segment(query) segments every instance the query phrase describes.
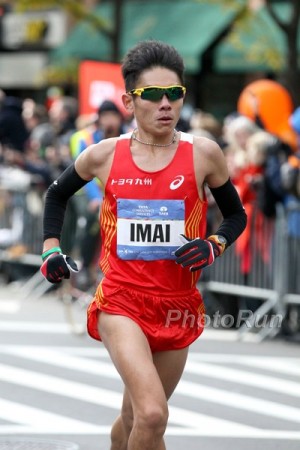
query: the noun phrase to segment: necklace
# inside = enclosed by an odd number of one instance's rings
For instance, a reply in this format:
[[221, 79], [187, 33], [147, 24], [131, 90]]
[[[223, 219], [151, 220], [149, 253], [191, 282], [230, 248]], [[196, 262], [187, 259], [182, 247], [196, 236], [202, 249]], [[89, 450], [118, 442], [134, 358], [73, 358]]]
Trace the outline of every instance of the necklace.
[[166, 144], [159, 144], [148, 142], [143, 141], [138, 138], [137, 138], [136, 134], [138, 130], [136, 129], [134, 129], [132, 135], [132, 139], [135, 140], [140, 143], [146, 145], [158, 147], [167, 147], [173, 144], [176, 140], [177, 132], [175, 128], [173, 136], [172, 141]]

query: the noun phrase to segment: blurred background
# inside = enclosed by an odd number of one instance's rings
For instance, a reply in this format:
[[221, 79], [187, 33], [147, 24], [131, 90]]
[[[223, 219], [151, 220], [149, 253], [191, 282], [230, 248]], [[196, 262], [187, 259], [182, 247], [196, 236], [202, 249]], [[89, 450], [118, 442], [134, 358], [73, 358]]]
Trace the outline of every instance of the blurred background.
[[[90, 144], [106, 137], [116, 136], [133, 128], [135, 118], [126, 116], [119, 98], [124, 89], [119, 65], [127, 50], [142, 39], [158, 39], [173, 45], [183, 56], [186, 68], [187, 96], [177, 129], [216, 140], [224, 151], [232, 179], [238, 189], [248, 214], [248, 226], [239, 242], [229, 250], [213, 269], [204, 272], [201, 281], [209, 315], [219, 311], [234, 318], [223, 327], [237, 327], [256, 332], [261, 338], [278, 334], [296, 335], [300, 328], [300, 174], [299, 138], [300, 134], [300, 2], [296, 0], [132, 0], [16, 0], [0, 2], [0, 272], [2, 284], [25, 282], [37, 275], [40, 263], [43, 198], [48, 185]], [[72, 199], [67, 210], [63, 243], [64, 252], [70, 252], [82, 262], [77, 282], [78, 288], [85, 290], [96, 284], [98, 276], [97, 257], [101, 246], [98, 223], [102, 194], [98, 183], [94, 182]], [[209, 211], [208, 231], [214, 231], [220, 218], [208, 191]], [[279, 326], [261, 326], [262, 318], [272, 319], [275, 314], [283, 318]], [[239, 320], [241, 309], [253, 313], [252, 323]]]
[[295, 102], [299, 103], [298, 77], [299, 73], [298, 55], [299, 51], [299, 6], [297, 0], [184, 0], [145, 1], [141, 0], [64, 0], [60, 1], [17, 0], [13, 1], [1, 1], [0, 20], [1, 33], [0, 44], [0, 86], [10, 95], [16, 94], [22, 98], [33, 97], [36, 101], [43, 102], [54, 94], [49, 88], [53, 86], [59, 86], [65, 94], [77, 95], [81, 62], [87, 60], [119, 63], [126, 51], [139, 40], [151, 38], [163, 40], [175, 46], [183, 56], [186, 66], [189, 104], [194, 107], [200, 107], [221, 118], [236, 108], [236, 101], [242, 88], [251, 81], [262, 78], [276, 79], [287, 86]]

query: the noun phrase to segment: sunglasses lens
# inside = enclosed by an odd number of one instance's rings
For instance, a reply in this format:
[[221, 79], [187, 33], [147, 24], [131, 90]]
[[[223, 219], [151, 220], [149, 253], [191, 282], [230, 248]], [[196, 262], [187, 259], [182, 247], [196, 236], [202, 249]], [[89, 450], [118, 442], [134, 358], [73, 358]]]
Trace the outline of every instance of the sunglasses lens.
[[141, 95], [141, 98], [145, 100], [156, 101], [160, 101], [163, 96], [165, 92], [164, 92], [165, 90], [164, 89], [156, 88], [145, 88]]
[[184, 94], [182, 87], [178, 86], [178, 87], [177, 86], [170, 88], [166, 89], [169, 100], [174, 101], [183, 98]]
[[184, 97], [184, 89], [180, 86], [173, 86], [175, 87], [163, 88], [156, 88], [148, 87], [150, 88], [145, 88], [141, 95], [141, 98], [145, 100], [156, 101], [157, 101], [161, 100], [164, 95], [168, 95], [167, 96], [170, 101], [174, 101]]

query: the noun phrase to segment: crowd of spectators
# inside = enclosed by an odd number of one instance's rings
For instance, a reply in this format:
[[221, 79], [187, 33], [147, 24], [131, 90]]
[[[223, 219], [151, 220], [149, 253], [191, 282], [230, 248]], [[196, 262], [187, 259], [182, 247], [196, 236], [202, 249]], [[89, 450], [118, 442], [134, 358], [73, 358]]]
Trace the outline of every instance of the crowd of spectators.
[[[265, 130], [259, 116], [255, 121], [234, 111], [221, 121], [208, 112], [192, 108], [187, 104], [177, 128], [181, 131], [185, 131], [212, 139], [219, 143], [226, 157], [231, 177], [238, 190], [248, 215], [248, 226], [236, 246], [236, 251], [241, 259], [241, 268], [245, 284], [252, 265], [251, 242], [253, 231], [259, 236], [262, 222], [269, 228], [269, 241], [265, 239], [256, 239], [262, 260], [268, 264], [272, 254], [272, 238], [278, 206], [282, 206], [287, 216], [288, 230], [293, 239], [291, 246], [291, 250], [299, 265], [300, 219], [300, 149], [293, 149], [275, 135]], [[86, 146], [107, 137], [115, 136], [134, 128], [134, 118], [125, 118], [113, 102], [105, 101], [93, 115], [79, 115], [77, 98], [60, 94], [51, 102], [40, 104], [31, 99], [24, 100], [7, 95], [1, 90], [0, 95], [0, 175], [7, 167], [15, 167], [30, 175], [31, 183], [43, 193], [54, 179], [63, 171]], [[78, 246], [83, 265], [82, 275], [84, 283], [89, 284], [92, 275], [88, 272], [92, 263], [95, 249], [100, 245], [97, 224], [100, 204], [102, 199], [101, 188], [95, 182], [90, 184], [84, 192], [80, 192], [69, 205], [65, 246], [67, 252], [71, 251], [77, 238], [83, 244]], [[208, 190], [209, 213], [208, 227], [214, 230], [220, 218]], [[300, 107], [291, 116], [290, 123], [300, 138]], [[300, 293], [299, 278], [292, 270], [290, 282], [294, 284], [294, 289]]]

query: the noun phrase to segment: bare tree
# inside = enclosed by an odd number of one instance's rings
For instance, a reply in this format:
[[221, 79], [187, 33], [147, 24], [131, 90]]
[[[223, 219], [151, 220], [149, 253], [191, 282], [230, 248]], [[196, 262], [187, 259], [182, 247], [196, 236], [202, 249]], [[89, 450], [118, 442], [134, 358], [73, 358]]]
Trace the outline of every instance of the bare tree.
[[299, 85], [300, 73], [298, 59], [297, 41], [300, 28], [300, 0], [290, 0], [285, 3], [290, 3], [292, 10], [289, 21], [283, 21], [275, 11], [274, 6], [271, 0], [264, 0], [269, 13], [275, 22], [280, 28], [284, 34], [286, 41], [286, 46], [287, 50], [286, 57], [286, 67], [282, 74], [282, 80], [291, 93], [295, 104], [300, 104], [300, 90]]

